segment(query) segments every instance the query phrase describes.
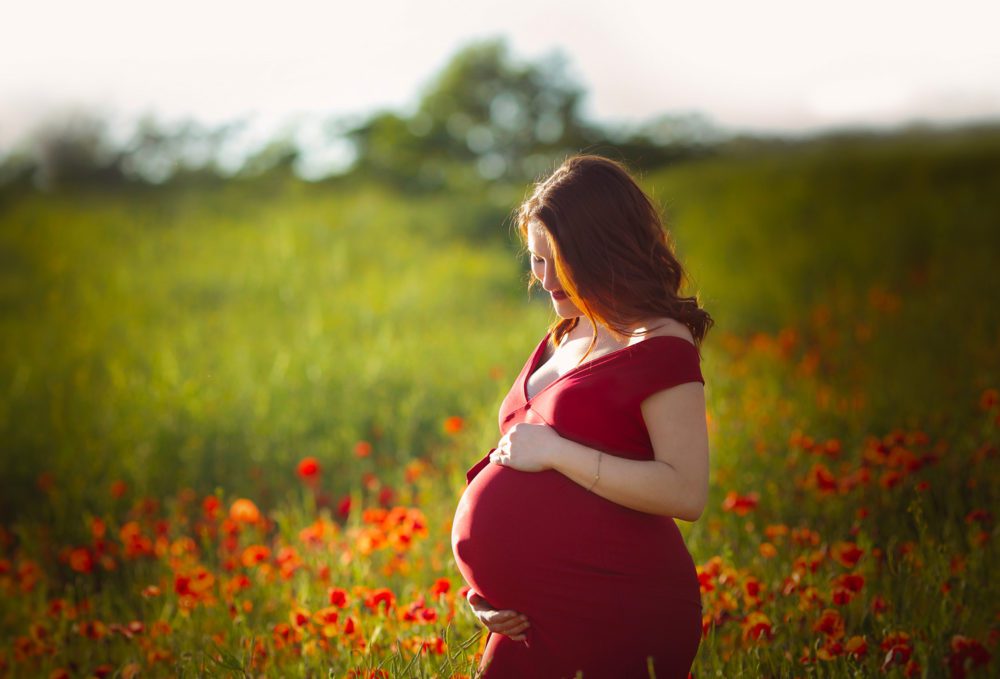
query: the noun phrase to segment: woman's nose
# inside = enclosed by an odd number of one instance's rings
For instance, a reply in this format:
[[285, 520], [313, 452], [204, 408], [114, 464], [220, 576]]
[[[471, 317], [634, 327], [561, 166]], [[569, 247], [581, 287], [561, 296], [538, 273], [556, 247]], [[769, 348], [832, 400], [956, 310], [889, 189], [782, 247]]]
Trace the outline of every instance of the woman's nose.
[[558, 278], [557, 278], [554, 265], [546, 263], [543, 275], [542, 286], [548, 290], [555, 290], [559, 289]]

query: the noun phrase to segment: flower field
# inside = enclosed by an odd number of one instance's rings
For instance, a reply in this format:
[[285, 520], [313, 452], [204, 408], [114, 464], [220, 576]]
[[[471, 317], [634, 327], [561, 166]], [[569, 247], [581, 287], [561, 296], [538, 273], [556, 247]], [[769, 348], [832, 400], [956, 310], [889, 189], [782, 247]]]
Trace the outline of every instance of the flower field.
[[[501, 245], [468, 243], [415, 228], [456, 214], [437, 204], [408, 205], [382, 194], [329, 198], [305, 192], [277, 197], [251, 216], [233, 196], [27, 198], [2, 208], [0, 253], [10, 265], [0, 279], [5, 345], [0, 356], [4, 493], [0, 530], [0, 677], [473, 677], [487, 636], [472, 615], [451, 552], [451, 519], [469, 468], [496, 439], [496, 408], [551, 316], [543, 303], [524, 303], [519, 265]], [[703, 347], [712, 459], [710, 504], [699, 522], [679, 522], [703, 587], [703, 637], [693, 677], [984, 677], [998, 674], [1000, 588], [995, 577], [1000, 451], [1000, 327], [991, 272], [999, 244], [993, 175], [941, 184], [935, 196], [917, 189], [971, 155], [929, 150], [910, 175], [899, 170], [894, 201], [854, 212], [886, 231], [851, 231], [837, 206], [855, 204], [867, 181], [806, 191], [833, 161], [777, 160], [751, 167], [723, 162], [673, 170], [647, 179], [660, 195], [676, 196], [677, 243], [716, 322]], [[800, 245], [778, 231], [812, 223]], [[913, 215], [930, 215], [918, 239]], [[385, 245], [378, 258], [365, 250], [373, 239]], [[734, 230], [704, 233], [721, 220]], [[413, 227], [389, 242], [401, 222]], [[813, 206], [799, 214], [779, 205]], [[750, 260], [733, 263], [734, 246]]]

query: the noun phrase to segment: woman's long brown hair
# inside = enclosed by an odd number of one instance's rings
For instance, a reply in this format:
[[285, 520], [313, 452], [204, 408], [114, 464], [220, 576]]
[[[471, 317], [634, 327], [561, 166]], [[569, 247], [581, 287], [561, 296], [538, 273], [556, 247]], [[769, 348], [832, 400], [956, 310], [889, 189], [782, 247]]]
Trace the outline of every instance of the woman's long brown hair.
[[[687, 283], [687, 275], [677, 258], [659, 212], [622, 163], [597, 155], [578, 154], [569, 157], [547, 178], [537, 183], [532, 194], [518, 209], [516, 219], [523, 246], [527, 245], [529, 222], [538, 221], [547, 235], [558, 277], [565, 292], [590, 321], [595, 331], [583, 361], [596, 344], [598, 323], [604, 325], [620, 340], [639, 335], [628, 327], [651, 316], [673, 318], [689, 327], [700, 355], [701, 342], [714, 321], [699, 305], [696, 297], [680, 296], [681, 286]], [[560, 319], [553, 322], [550, 328], [556, 346], [577, 325], [579, 318]], [[530, 274], [529, 290], [538, 280]]]

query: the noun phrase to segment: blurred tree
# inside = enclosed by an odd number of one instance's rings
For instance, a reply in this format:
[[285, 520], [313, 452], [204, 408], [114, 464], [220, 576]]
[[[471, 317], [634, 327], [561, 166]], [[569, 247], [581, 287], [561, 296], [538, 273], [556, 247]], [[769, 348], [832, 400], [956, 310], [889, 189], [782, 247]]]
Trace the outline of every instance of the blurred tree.
[[[125, 183], [160, 184], [169, 181], [177, 183], [203, 183], [223, 180], [227, 173], [218, 165], [225, 144], [244, 122], [224, 124], [211, 129], [189, 119], [171, 126], [158, 122], [151, 114], [141, 117], [124, 142], [113, 142], [107, 122], [95, 112], [81, 109], [57, 112], [42, 120], [0, 163], [0, 185], [16, 184], [25, 188], [30, 183], [37, 188], [48, 190], [70, 185], [120, 184]], [[247, 172], [260, 172], [282, 162], [273, 144], [253, 157]]]
[[442, 186], [445, 177], [439, 168], [434, 168], [428, 155], [425, 141], [412, 130], [407, 120], [395, 113], [388, 111], [380, 111], [358, 125], [349, 126], [343, 133], [355, 146], [355, 159], [350, 169], [351, 174], [360, 175], [406, 189], [436, 189]]
[[22, 146], [6, 152], [0, 160], [0, 204], [1, 206], [4, 193], [11, 193], [30, 188], [35, 170], [35, 163], [30, 151]]
[[612, 133], [614, 149], [635, 169], [648, 170], [672, 163], [686, 161], [713, 153], [732, 138], [727, 133], [714, 125], [710, 119], [699, 112], [683, 114], [663, 114], [632, 127], [620, 128]]
[[109, 184], [120, 183], [124, 178], [120, 167], [121, 151], [114, 148], [108, 133], [107, 122], [94, 112], [83, 110], [71, 110], [54, 115], [34, 129], [28, 136], [25, 144], [33, 171], [32, 181], [39, 188], [48, 189], [67, 184]]
[[504, 38], [496, 38], [464, 47], [425, 90], [415, 114], [407, 118], [393, 113], [382, 113], [346, 132], [358, 151], [353, 170], [386, 180], [406, 189], [467, 188], [494, 181], [523, 183], [550, 169], [553, 159], [604, 139], [604, 132], [583, 122], [579, 110], [584, 91], [565, 74], [566, 59], [558, 52], [534, 64], [518, 64], [511, 62]]
[[222, 148], [227, 141], [244, 123], [240, 122], [224, 124], [216, 128], [207, 128], [192, 120], [183, 121], [171, 128], [147, 115], [140, 119], [124, 149], [121, 159], [122, 171], [128, 179], [152, 183], [161, 183], [168, 180], [181, 181], [204, 181], [221, 173], [218, 161]]
[[261, 148], [249, 156], [236, 174], [236, 178], [261, 178], [269, 176], [291, 176], [292, 168], [301, 153], [293, 138], [287, 133], [269, 141]]

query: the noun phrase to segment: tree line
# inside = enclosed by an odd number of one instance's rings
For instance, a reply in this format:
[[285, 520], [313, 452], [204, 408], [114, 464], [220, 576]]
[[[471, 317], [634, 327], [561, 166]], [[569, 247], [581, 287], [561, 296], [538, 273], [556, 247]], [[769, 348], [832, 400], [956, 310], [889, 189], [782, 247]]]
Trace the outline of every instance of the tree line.
[[[492, 182], [521, 183], [537, 178], [559, 157], [584, 150], [599, 153], [613, 147], [616, 154], [646, 168], [707, 154], [726, 136], [700, 114], [664, 115], [629, 129], [612, 129], [584, 119], [580, 111], [585, 91], [566, 74], [566, 61], [559, 52], [529, 64], [514, 61], [503, 38], [492, 38], [462, 47], [425, 89], [414, 112], [379, 111], [359, 120], [332, 117], [323, 125], [328, 141], [336, 139], [349, 148], [350, 164], [324, 179], [328, 181], [376, 180], [404, 191], [422, 192], [481, 185]], [[233, 167], [224, 162], [225, 145], [240, 131], [241, 121], [210, 127], [190, 120], [171, 129], [148, 115], [139, 120], [129, 140], [115, 144], [107, 120], [83, 110], [69, 117], [42, 123], [0, 162], [0, 184], [50, 189], [68, 185], [197, 183], [294, 176], [305, 153], [290, 132], [275, 137]]]
[[[567, 62], [559, 52], [525, 64], [512, 59], [503, 37], [470, 43], [458, 51], [422, 92], [414, 112], [384, 110], [359, 118], [332, 116], [322, 124], [326, 142], [337, 142], [351, 160], [332, 174], [312, 180], [334, 183], [379, 182], [405, 192], [422, 193], [449, 190], [471, 191], [494, 184], [523, 185], [544, 175], [567, 154], [584, 152], [610, 155], [641, 171], [719, 153], [768, 149], [804, 143], [779, 136], [739, 135], [722, 130], [700, 113], [665, 114], [631, 126], [609, 126], [586, 120], [580, 110], [586, 91], [566, 73]], [[228, 147], [246, 122], [238, 121], [212, 127], [189, 120], [171, 129], [150, 116], [140, 119], [128, 141], [114, 143], [108, 122], [94, 113], [81, 112], [66, 119], [42, 124], [0, 162], [0, 187], [50, 190], [63, 186], [197, 184], [238, 181], [260, 182], [302, 177], [302, 162], [310, 151], [297, 142], [293, 130], [279, 134], [235, 164], [227, 161]], [[841, 130], [819, 136], [819, 143], [835, 143], [846, 138], [886, 136], [857, 130]]]

